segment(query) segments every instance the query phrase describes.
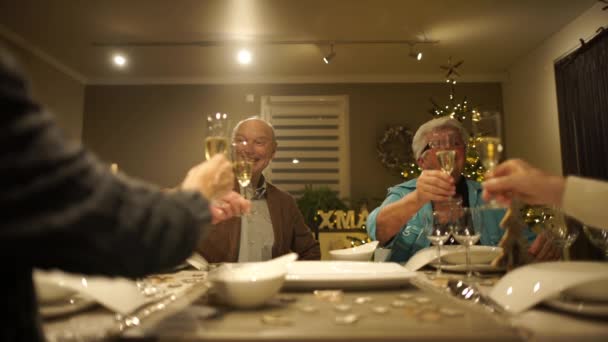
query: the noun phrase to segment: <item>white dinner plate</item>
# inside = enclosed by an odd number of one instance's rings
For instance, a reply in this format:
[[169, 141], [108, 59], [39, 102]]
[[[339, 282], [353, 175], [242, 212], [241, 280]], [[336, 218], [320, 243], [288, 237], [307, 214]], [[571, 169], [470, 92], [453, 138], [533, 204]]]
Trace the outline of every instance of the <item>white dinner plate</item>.
[[548, 306], [556, 309], [571, 313], [585, 315], [585, 316], [602, 317], [608, 317], [608, 303], [604, 302], [588, 302], [575, 300], [573, 299], [558, 298], [556, 299], [547, 300], [543, 303]]
[[[470, 247], [470, 263], [479, 265], [484, 264], [488, 265], [497, 257], [502, 254], [503, 249], [501, 247], [491, 246], [479, 246], [475, 245]], [[461, 265], [466, 263], [466, 249], [464, 246], [457, 245], [453, 246], [445, 246], [441, 249], [446, 249], [445, 256], [442, 252], [442, 262], [455, 265]]]
[[288, 273], [286, 277], [285, 287], [291, 289], [322, 289], [329, 288], [352, 289], [362, 289], [386, 287], [396, 287], [404, 285], [408, 283], [410, 278], [415, 277], [416, 273], [411, 271], [396, 263], [353, 262], [343, 261], [299, 261], [291, 263], [288, 267]]
[[58, 301], [54, 303], [49, 303], [41, 304], [39, 308], [40, 313], [42, 317], [46, 318], [50, 318], [69, 314], [77, 312], [88, 308], [96, 304], [95, 300], [89, 297], [82, 295], [77, 294], [72, 297], [68, 299]]
[[[408, 270], [415, 271], [429, 264], [437, 262], [437, 246], [431, 246], [420, 250], [409, 259], [405, 266]], [[489, 264], [497, 256], [501, 254], [503, 250], [501, 247], [487, 246], [471, 246], [471, 264]], [[441, 247], [442, 264], [454, 264], [458, 265], [466, 263], [465, 247], [458, 245], [451, 245]]]
[[[479, 272], [499, 272], [504, 271], [504, 269], [493, 266], [489, 264], [471, 264], [471, 270]], [[466, 272], [467, 270], [466, 264], [455, 264], [457, 265], [449, 264], [442, 264], [441, 268], [445, 271], [454, 272]], [[430, 265], [436, 268], [439, 266], [435, 263]]]

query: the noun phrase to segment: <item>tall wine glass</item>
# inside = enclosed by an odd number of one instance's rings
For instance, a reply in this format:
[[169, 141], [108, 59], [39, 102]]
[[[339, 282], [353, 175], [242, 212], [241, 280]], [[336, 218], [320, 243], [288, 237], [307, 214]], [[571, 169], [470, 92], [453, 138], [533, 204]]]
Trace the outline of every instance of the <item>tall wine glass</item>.
[[216, 154], [223, 153], [225, 154], [228, 147], [228, 115], [225, 113], [218, 113], [220, 112], [207, 116], [207, 122], [208, 134], [205, 140], [205, 156], [207, 160], [211, 159]]
[[[456, 154], [455, 146], [456, 136], [451, 132], [435, 132], [431, 137], [430, 145], [436, 152], [435, 154], [441, 169], [446, 175], [451, 175], [454, 169]], [[454, 197], [446, 202], [450, 205], [450, 210], [455, 206], [459, 205], [457, 197]]]
[[545, 212], [549, 214], [550, 218], [546, 219], [543, 223], [543, 231], [547, 233], [549, 237], [555, 245], [561, 249], [563, 260], [570, 260], [570, 248], [580, 234], [580, 226], [572, 222], [567, 222], [563, 212], [558, 208], [547, 208]]
[[473, 208], [459, 208], [454, 210], [454, 224], [452, 233], [457, 242], [464, 246], [465, 246], [467, 278], [472, 277], [472, 269], [470, 259], [470, 247], [476, 244], [480, 239], [482, 234], [481, 213], [479, 209]]
[[[497, 111], [483, 111], [474, 113], [472, 117], [472, 128], [474, 135], [476, 147], [482, 164], [487, 172], [491, 171], [497, 166], [500, 161], [503, 149], [502, 143], [501, 122], [501, 114]], [[492, 198], [487, 205], [490, 207], [502, 207]]]
[[248, 193], [252, 190], [252, 184], [251, 184], [253, 165], [253, 160], [247, 156], [246, 151], [248, 142], [244, 141], [238, 142], [233, 142], [232, 147], [232, 157], [234, 172], [240, 187], [242, 195], [246, 198], [252, 198]]
[[442, 211], [433, 211], [431, 215], [428, 219], [425, 225], [424, 230], [425, 235], [432, 244], [437, 247], [437, 270], [436, 275], [440, 276], [442, 271], [441, 252], [441, 246], [447, 241], [450, 236], [451, 230], [451, 210], [444, 210]]
[[436, 154], [438, 161], [443, 172], [447, 174], [451, 174], [454, 168], [455, 158], [455, 154], [456, 154], [455, 150], [440, 150], [442, 151], [437, 151]]
[[583, 230], [585, 234], [588, 238], [591, 243], [597, 247], [601, 249], [604, 254], [604, 260], [608, 260], [608, 230], [589, 226], [583, 226]]

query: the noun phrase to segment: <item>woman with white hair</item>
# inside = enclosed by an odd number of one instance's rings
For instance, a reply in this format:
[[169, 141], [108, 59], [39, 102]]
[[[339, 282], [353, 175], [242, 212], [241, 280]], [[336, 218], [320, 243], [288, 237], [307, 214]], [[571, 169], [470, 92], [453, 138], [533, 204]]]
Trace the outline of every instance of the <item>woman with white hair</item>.
[[[469, 135], [460, 122], [450, 117], [443, 117], [431, 120], [420, 126], [413, 139], [412, 148], [417, 163], [423, 170], [419, 177], [389, 188], [387, 197], [381, 205], [370, 213], [367, 222], [367, 231], [371, 238], [379, 241], [381, 245], [392, 249], [389, 259], [392, 261], [405, 262], [419, 250], [430, 245], [430, 241], [423, 234], [423, 217], [430, 217], [437, 203], [451, 201], [454, 197], [461, 198], [463, 207], [475, 207], [483, 205], [481, 183], [466, 179], [462, 176], [466, 153], [466, 145]], [[498, 226], [505, 210], [491, 210], [483, 213], [485, 222], [489, 223], [485, 233], [481, 238], [481, 245], [497, 245], [503, 234], [503, 230]], [[449, 148], [455, 151], [454, 167], [450, 175], [441, 170], [436, 154], [438, 146], [436, 142], [451, 136]], [[551, 245], [546, 239], [542, 238], [533, 243], [529, 251], [538, 260], [555, 259], [561, 255], [559, 250]], [[526, 229], [526, 236], [530, 242], [535, 239], [535, 234]]]

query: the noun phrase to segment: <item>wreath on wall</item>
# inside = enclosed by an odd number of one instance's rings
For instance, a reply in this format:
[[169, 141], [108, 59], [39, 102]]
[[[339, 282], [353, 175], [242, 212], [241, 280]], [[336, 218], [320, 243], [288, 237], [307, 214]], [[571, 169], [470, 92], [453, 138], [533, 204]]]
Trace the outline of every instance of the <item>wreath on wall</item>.
[[389, 170], [402, 176], [409, 179], [417, 176], [421, 171], [413, 161], [414, 157], [411, 148], [413, 138], [413, 134], [406, 126], [390, 126], [385, 131], [383, 135], [377, 143], [377, 148], [378, 156], [383, 166]]

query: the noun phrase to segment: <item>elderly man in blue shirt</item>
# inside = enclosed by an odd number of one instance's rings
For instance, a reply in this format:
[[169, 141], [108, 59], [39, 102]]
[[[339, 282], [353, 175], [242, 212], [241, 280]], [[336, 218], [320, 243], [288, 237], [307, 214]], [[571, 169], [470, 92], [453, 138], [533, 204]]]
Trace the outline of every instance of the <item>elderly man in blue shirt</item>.
[[[413, 152], [418, 164], [423, 170], [419, 177], [389, 188], [387, 197], [381, 205], [370, 213], [367, 222], [367, 230], [370, 237], [379, 241], [381, 246], [391, 248], [389, 261], [405, 262], [419, 250], [429, 246], [430, 242], [423, 233], [426, 218], [431, 216], [432, 212], [439, 203], [446, 203], [455, 197], [462, 198], [462, 207], [477, 207], [483, 205], [481, 183], [466, 179], [462, 176], [466, 153], [466, 144], [469, 134], [459, 121], [449, 117], [443, 117], [431, 120], [420, 126], [413, 139], [412, 146]], [[480, 241], [482, 245], [497, 245], [505, 231], [498, 226], [506, 210], [483, 210], [482, 215], [485, 228]], [[557, 258], [561, 255], [561, 251], [542, 235], [537, 236], [527, 228], [524, 233], [531, 244], [529, 254], [539, 260], [549, 260]], [[455, 152], [455, 162], [451, 174], [442, 171], [436, 156], [437, 148], [433, 141], [452, 135], [451, 147]]]

